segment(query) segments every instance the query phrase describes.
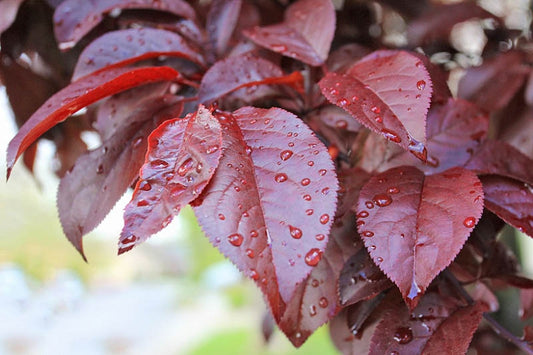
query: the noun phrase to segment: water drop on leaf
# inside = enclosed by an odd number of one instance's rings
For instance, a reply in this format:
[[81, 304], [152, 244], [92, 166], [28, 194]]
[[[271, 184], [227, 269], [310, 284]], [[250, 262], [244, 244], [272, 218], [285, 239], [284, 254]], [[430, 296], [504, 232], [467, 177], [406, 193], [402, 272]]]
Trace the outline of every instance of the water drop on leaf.
[[322, 255], [322, 251], [321, 250], [317, 248], [313, 248], [306, 254], [305, 259], [306, 264], [313, 267], [317, 265], [321, 259]]
[[243, 237], [241, 234], [236, 233], [229, 236], [228, 237], [228, 241], [234, 246], [240, 246], [242, 243], [244, 238]]

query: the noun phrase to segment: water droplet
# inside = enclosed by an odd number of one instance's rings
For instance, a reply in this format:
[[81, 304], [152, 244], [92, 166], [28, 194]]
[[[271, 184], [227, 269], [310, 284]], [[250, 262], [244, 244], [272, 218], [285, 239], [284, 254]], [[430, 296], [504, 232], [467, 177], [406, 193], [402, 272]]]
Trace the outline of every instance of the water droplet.
[[147, 191], [151, 190], [151, 185], [148, 181], [144, 180], [140, 182], [139, 187], [140, 190]]
[[314, 161], [308, 161], [307, 165], [308, 163], [308, 166], [313, 166], [314, 165]]
[[330, 218], [328, 214], [323, 214], [320, 218], [320, 223], [322, 224], [326, 224], [328, 223]]
[[291, 225], [289, 225], [290, 235], [295, 239], [299, 239], [301, 238], [303, 233], [302, 233], [301, 229], [298, 228]]
[[103, 165], [101, 164], [97, 166], [96, 173], [98, 174], [102, 174], [104, 171]]
[[246, 255], [250, 258], [254, 258], [255, 255], [253, 250], [251, 249], [247, 249], [246, 251]]
[[162, 228], [164, 228], [172, 221], [173, 217], [172, 215], [168, 215], [162, 222], [161, 224]]
[[408, 147], [409, 151], [419, 159], [425, 161], [427, 160], [427, 150], [424, 144], [423, 143], [418, 141], [411, 138]]
[[303, 195], [303, 199], [307, 201], [311, 201], [312, 199], [310, 195], [306, 194], [307, 195]]
[[339, 91], [337, 89], [333, 88], [330, 90], [330, 94], [334, 96], [338, 95], [339, 93]]
[[388, 139], [392, 141], [392, 142], [399, 143], [401, 142], [401, 138], [398, 135], [398, 134], [390, 130], [386, 129], [382, 129], [381, 131], [384, 136]]
[[370, 201], [366, 201], [365, 204], [365, 206], [369, 209], [373, 209], [374, 207], [374, 203]]
[[228, 235], [228, 240], [232, 245], [237, 247], [241, 245], [243, 241], [244, 237], [240, 234], [236, 233], [229, 236]]
[[251, 238], [255, 238], [258, 237], [258, 232], [256, 230], [252, 230], [251, 232], [250, 230], [250, 236]]
[[383, 258], [382, 257], [378, 257], [377, 256], [376, 261], [379, 263], [383, 262]]
[[305, 259], [306, 264], [313, 267], [317, 265], [321, 259], [322, 255], [322, 251], [321, 250], [317, 248], [313, 248], [306, 254]]
[[377, 116], [376, 115], [375, 120], [377, 123], [382, 123], [383, 121], [382, 117], [381, 116]]
[[142, 199], [138, 201], [137, 204], [138, 207], [141, 207], [149, 205], [149, 202], [143, 199]]
[[122, 245], [129, 244], [133, 243], [137, 241], [137, 237], [134, 235], [130, 235], [122, 240], [121, 243]]
[[283, 52], [287, 51], [287, 46], [282, 44], [272, 44], [271, 47], [273, 51], [279, 52]]
[[214, 145], [212, 146], [211, 146], [206, 149], [206, 153], [209, 154], [215, 153], [219, 148], [219, 146], [218, 145]]
[[319, 300], [319, 305], [321, 308], [325, 308], [327, 307], [329, 303], [327, 299], [325, 297], [321, 297]]
[[259, 276], [256, 270], [252, 269], [250, 271], [250, 277], [254, 280], [258, 280]]
[[416, 85], [418, 90], [423, 90], [425, 88], [426, 84], [427, 83], [423, 80], [421, 80], [416, 83]]
[[391, 187], [386, 191], [389, 191], [387, 192], [391, 194], [395, 194], [399, 193], [399, 189], [396, 187]]
[[371, 250], [376, 250], [376, 245], [370, 245], [369, 248]]
[[413, 337], [413, 334], [411, 328], [407, 327], [398, 327], [395, 332], [394, 336], [394, 340], [398, 342], [400, 344], [406, 344], [412, 341]]
[[290, 150], [285, 150], [280, 153], [280, 158], [284, 161], [288, 160], [293, 154], [294, 153]]
[[319, 286], [319, 281], [317, 279], [313, 279], [311, 284], [313, 288], [314, 286], [315, 288]]
[[371, 111], [376, 114], [379, 114], [381, 111], [379, 107], [375, 106], [373, 106], [372, 108], [371, 106]]
[[279, 173], [275, 175], [275, 181], [279, 183], [285, 182], [287, 179], [287, 175], [284, 173]]
[[377, 206], [381, 207], [384, 207], [389, 205], [392, 203], [392, 199], [389, 195], [385, 194], [377, 194], [373, 197], [373, 201]]
[[337, 128], [342, 129], [346, 129], [348, 125], [347, 121], [343, 120], [338, 120], [335, 124]]
[[356, 216], [359, 218], [365, 218], [369, 216], [369, 213], [366, 211], [362, 211]]
[[363, 231], [362, 233], [361, 231], [361, 236], [369, 238], [374, 236], [374, 233], [370, 231]]
[[311, 305], [309, 308], [309, 313], [311, 317], [315, 316], [317, 314], [316, 307], [315, 305]]
[[346, 98], [342, 98], [337, 101], [337, 105], [342, 107], [347, 105], [349, 103], [347, 99]]
[[150, 162], [151, 167], [154, 168], [165, 168], [169, 166], [168, 162], [164, 161], [166, 160], [159, 159], [155, 159]]
[[306, 211], [306, 215], [310, 216], [313, 215], [314, 211], [313, 209], [307, 209]]
[[290, 258], [288, 261], [288, 262], [290, 266], [294, 266], [295, 264], [295, 263], [294, 259]]
[[301, 184], [304, 186], [306, 186], [310, 184], [310, 180], [309, 178], [305, 178], [301, 180]]
[[318, 171], [321, 176], [324, 176], [327, 172], [327, 170], [325, 169], [321, 169]]
[[321, 241], [325, 239], [325, 235], [323, 234], [317, 234], [315, 237], [316, 240]]
[[467, 217], [463, 222], [464, 226], [468, 228], [472, 228], [474, 227], [476, 223], [476, 219], [473, 217]]
[[184, 176], [193, 168], [194, 164], [194, 162], [192, 158], [188, 158], [180, 165], [177, 171], [179, 176]]
[[185, 185], [178, 183], [174, 184], [172, 184], [170, 188], [170, 192], [172, 197], [177, 197], [187, 188]]
[[218, 217], [220, 220], [225, 220], [225, 215], [221, 213], [220, 214], [219, 212]]

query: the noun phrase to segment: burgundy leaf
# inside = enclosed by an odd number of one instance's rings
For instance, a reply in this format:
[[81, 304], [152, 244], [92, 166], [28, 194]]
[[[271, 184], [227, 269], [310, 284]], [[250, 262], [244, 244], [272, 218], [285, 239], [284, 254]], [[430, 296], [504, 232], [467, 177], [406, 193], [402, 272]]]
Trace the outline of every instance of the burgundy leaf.
[[197, 112], [190, 114], [185, 118], [179, 118], [167, 121], [154, 130], [148, 139], [148, 150], [145, 161], [140, 172], [140, 178], [135, 188], [132, 199], [126, 207], [124, 215], [125, 225], [121, 234], [119, 245], [119, 254], [124, 253], [168, 225], [175, 215], [186, 205], [197, 198], [212, 178], [218, 165], [221, 155], [222, 133], [220, 124], [206, 108], [200, 106]]
[[361, 188], [366, 184], [371, 175], [362, 169], [356, 167], [348, 170], [341, 170], [339, 174], [340, 189], [339, 192], [339, 206], [337, 210], [337, 215], [342, 216], [350, 210], [355, 211]]
[[425, 131], [426, 123], [426, 117], [432, 92], [429, 74], [418, 58], [406, 52], [400, 51], [378, 51], [365, 57], [352, 66], [345, 74], [328, 73], [319, 83], [322, 92], [328, 100], [349, 112], [353, 117], [370, 129], [382, 135], [389, 140], [410, 151], [422, 160], [426, 159], [427, 152], [425, 147], [426, 137]]
[[275, 319], [279, 322], [286, 304], [290, 301], [298, 283], [305, 279], [320, 260], [327, 243], [329, 230], [335, 213], [337, 184], [333, 165], [325, 147], [297, 117], [276, 107], [269, 110], [246, 107], [238, 110], [232, 115], [223, 113], [218, 116], [224, 127], [223, 151], [219, 167], [195, 211], [199, 222], [212, 243], [244, 273], [254, 280], [266, 295]]
[[341, 220], [337, 220], [331, 232], [327, 247], [318, 265], [312, 270], [307, 279], [300, 283], [287, 307], [279, 324], [280, 328], [296, 347], [300, 347], [316, 329], [331, 319], [339, 311], [337, 284], [331, 280], [337, 280], [344, 264], [351, 254], [362, 248], [362, 243], [355, 238], [355, 217], [347, 216]]
[[379, 169], [384, 170], [392, 167], [409, 164], [415, 165], [422, 170], [432, 173], [440, 172], [456, 166], [462, 166], [471, 158], [472, 154], [486, 137], [489, 127], [489, 118], [486, 113], [470, 102], [460, 99], [449, 99], [445, 105], [436, 105], [429, 110], [427, 121], [427, 148], [429, 152], [427, 165], [413, 159], [411, 155], [397, 147], [391, 146], [388, 152], [387, 161]]
[[533, 71], [530, 71], [529, 76], [527, 80], [527, 83], [525, 93], [525, 99], [527, 103], [529, 106], [533, 106]]
[[38, 138], [45, 132], [77, 111], [103, 98], [136, 86], [159, 81], [169, 81], [177, 78], [179, 73], [169, 67], [147, 67], [136, 69], [122, 68], [109, 70], [90, 76], [85, 77], [71, 84], [55, 94], [46, 101], [28, 120], [9, 143], [7, 151], [7, 177], [9, 178], [10, 172], [18, 157]]
[[370, 49], [355, 43], [349, 43], [333, 51], [329, 56], [327, 60], [326, 64], [329, 70], [334, 72], [343, 71], [347, 69], [353, 65], [354, 61], [358, 60], [369, 54], [371, 51]]
[[86, 153], [78, 159], [72, 170], [60, 182], [57, 201], [60, 219], [65, 234], [69, 240], [83, 256], [82, 236], [94, 229], [103, 219], [129, 186], [137, 179], [139, 171], [143, 163], [147, 145], [147, 137], [159, 124], [163, 119], [172, 118], [179, 114], [182, 105], [178, 105], [170, 112], [159, 112], [163, 109], [174, 104], [175, 98], [164, 95], [170, 85], [169, 83], [146, 86], [114, 96], [105, 102], [102, 107], [120, 105], [122, 110], [109, 115], [108, 119], [116, 124], [115, 128], [102, 135], [103, 142], [101, 147]]
[[[344, 309], [334, 318], [333, 318], [329, 324], [329, 329], [331, 340], [339, 351], [343, 354], [347, 355], [354, 354], [352, 355], [367, 354], [370, 346], [370, 340], [378, 323], [376, 319], [374, 319], [359, 333], [357, 337], [353, 335], [349, 327], [347, 318], [350, 307]], [[355, 305], [356, 308], [359, 305]]]
[[373, 297], [392, 286], [391, 282], [373, 262], [365, 249], [361, 249], [347, 261], [343, 268], [339, 278], [339, 289], [340, 301], [342, 305], [350, 305]]
[[124, 66], [138, 61], [161, 56], [171, 56], [184, 58], [201, 65], [203, 64], [203, 60], [202, 56], [189, 46], [185, 40], [180, 36], [172, 32], [158, 29], [142, 28], [135, 28], [118, 31], [110, 32], [99, 37], [84, 49], [79, 58], [72, 78], [73, 82], [79, 78], [104, 68]]
[[522, 320], [526, 320], [532, 317], [533, 315], [533, 289], [524, 289], [520, 290], [520, 306], [519, 313], [520, 317]]
[[257, 27], [245, 32], [246, 36], [259, 45], [286, 56], [291, 57], [313, 66], [318, 66], [323, 64], [327, 58], [335, 30], [335, 10], [330, 0], [300, 0], [287, 8], [284, 21], [283, 23], [264, 27]]
[[483, 206], [483, 193], [479, 179], [472, 173], [461, 168], [454, 168], [439, 174], [426, 176], [419, 169], [407, 166], [392, 169], [371, 178], [361, 191], [358, 204], [358, 230], [373, 260], [399, 288], [404, 299], [410, 308], [414, 308], [430, 283], [457, 255], [482, 214]]
[[522, 113], [506, 126], [502, 128], [499, 138], [507, 142], [533, 160], [533, 139], [531, 139], [531, 132], [533, 132], [533, 108], [527, 107]]
[[25, 0], [2, 0], [0, 3], [0, 34], [10, 27], [15, 20], [18, 10], [21, 4]]
[[504, 142], [495, 140], [486, 140], [475, 152], [471, 158], [464, 167], [482, 175], [487, 174], [491, 174], [503, 176], [518, 180], [528, 184], [533, 185], [533, 160], [523, 154], [512, 146]]
[[[290, 82], [291, 76], [283, 76], [283, 72], [279, 67], [272, 63], [251, 53], [241, 55], [227, 58], [214, 64], [206, 73], [202, 79], [199, 91], [199, 101], [207, 104], [212, 102], [230, 92], [247, 87], [255, 90], [248, 92], [248, 103], [256, 98], [279, 94], [279, 91], [263, 84], [270, 84], [283, 83], [285, 80]], [[254, 87], [258, 85], [263, 85], [259, 87]]]
[[488, 175], [481, 177], [485, 198], [485, 207], [496, 214], [505, 221], [527, 235], [533, 238], [533, 186], [511, 179], [499, 176]]
[[428, 72], [432, 81], [432, 86], [433, 92], [432, 99], [432, 103], [439, 104], [443, 104], [447, 102], [451, 97], [452, 99], [452, 94], [448, 85], [449, 72], [445, 71], [439, 66], [431, 62], [430, 58], [425, 55], [418, 53], [413, 53], [422, 61]]
[[161, 0], [157, 1], [147, 0], [65, 0], [56, 9], [54, 15], [54, 27], [56, 38], [59, 44], [59, 49], [66, 50], [72, 48], [85, 35], [102, 21], [104, 15], [115, 9], [148, 9], [164, 11], [179, 16], [191, 19], [195, 19], [196, 16], [193, 8], [186, 1], [180, 0]]
[[407, 34], [409, 43], [412, 47], [421, 46], [432, 42], [447, 41], [452, 29], [456, 24], [475, 18], [492, 18], [497, 19], [497, 17], [480, 7], [476, 3], [470, 2], [462, 2], [456, 4], [438, 5], [434, 5], [424, 14], [417, 19], [409, 23]]
[[466, 73], [462, 78], [459, 84], [458, 92], [458, 96], [474, 102], [480, 107], [488, 111], [497, 110], [502, 108], [507, 105], [523, 84], [530, 70], [523, 63], [523, 53], [516, 51], [510, 51], [506, 53], [501, 53], [494, 57], [484, 62], [481, 66], [468, 69]]
[[242, 4], [242, 0], [213, 0], [211, 3], [211, 7], [207, 15], [206, 27], [211, 45], [215, 53], [219, 56], [223, 54], [227, 49], [228, 44], [231, 38], [239, 17]]
[[472, 306], [462, 307], [458, 300], [435, 293], [429, 293], [423, 297], [420, 303], [410, 314], [406, 308], [392, 308], [385, 314], [374, 332], [371, 343], [369, 354], [458, 354], [465, 353], [475, 331], [480, 323], [482, 314], [486, 309], [485, 304], [476, 304]]

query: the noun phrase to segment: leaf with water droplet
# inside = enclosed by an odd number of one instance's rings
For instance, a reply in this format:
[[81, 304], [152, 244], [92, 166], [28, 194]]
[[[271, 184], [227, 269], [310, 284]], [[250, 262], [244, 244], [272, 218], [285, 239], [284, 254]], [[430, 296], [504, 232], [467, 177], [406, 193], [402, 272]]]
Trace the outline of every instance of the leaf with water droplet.
[[191, 19], [195, 19], [196, 15], [194, 9], [185, 0], [161, 0], [157, 1], [149, 0], [138, 0], [134, 1], [126, 0], [114, 0], [98, 1], [93, 3], [81, 0], [64, 0], [56, 9], [54, 13], [54, 32], [60, 48], [64, 50], [69, 49], [101, 22], [105, 14], [110, 12], [115, 9], [150, 9], [168, 12], [175, 15]]
[[201, 55], [188, 44], [182, 37], [175, 33], [161, 29], [143, 28], [133, 28], [106, 33], [98, 38], [85, 47], [78, 60], [72, 76], [72, 82], [84, 76], [104, 68], [125, 66], [140, 61], [163, 56], [184, 58], [201, 65], [205, 62]]
[[[457, 255], [480, 217], [483, 209], [483, 193], [479, 179], [470, 171], [460, 168], [454, 168], [439, 174], [427, 176], [415, 167], [405, 166], [388, 170], [370, 179], [360, 192], [358, 204], [359, 221], [364, 221], [364, 225], [358, 225], [359, 233], [370, 231], [375, 235], [362, 239], [370, 254], [379, 267], [399, 288], [408, 306], [414, 308], [430, 283]], [[385, 195], [390, 185], [397, 187], [398, 193], [393, 195], [391, 203], [380, 206], [381, 195]], [[367, 201], [376, 200], [375, 206], [370, 210], [367, 205]], [[360, 216], [363, 211], [369, 214], [365, 217]]]
[[180, 74], [170, 67], [145, 67], [136, 69], [126, 68], [119, 68], [103, 71], [96, 74], [87, 76], [69, 85], [52, 96], [28, 119], [8, 145], [7, 154], [7, 177], [9, 177], [12, 168], [18, 158], [34, 141], [51, 128], [79, 110], [101, 99], [134, 87], [154, 82], [174, 80]]
[[313, 66], [318, 66], [324, 64], [325, 60], [327, 59], [334, 34], [336, 21], [335, 10], [331, 1], [325, 0], [299, 0], [286, 9], [284, 22], [264, 27], [258, 27], [245, 31], [244, 34], [251, 40], [257, 44], [286, 56], [291, 57]]
[[[424, 146], [426, 141], [426, 119], [432, 92], [431, 80], [427, 71], [423, 65], [418, 66], [414, 63], [420, 63], [420, 59], [404, 51], [377, 51], [361, 59], [351, 66], [344, 74], [328, 73], [319, 83], [323, 95], [332, 103], [338, 105], [339, 99], [347, 99], [349, 104], [340, 106], [348, 112], [357, 120], [368, 128], [416, 155], [420, 159], [425, 161], [427, 152]], [[368, 75], [371, 71], [375, 75]]]
[[[113, 96], [100, 105], [98, 117], [112, 122], [100, 122], [96, 126], [103, 140], [103, 145], [106, 149], [98, 148], [87, 152], [79, 157], [70, 173], [65, 175], [60, 181], [57, 198], [58, 211], [63, 230], [69, 241], [83, 254], [82, 237], [96, 227], [104, 218], [116, 202], [135, 181], [143, 163], [147, 145], [147, 136], [164, 120], [181, 114], [182, 105], [177, 97], [165, 95], [170, 83], [158, 83], [138, 88]], [[109, 109], [118, 105], [120, 110]]]
[[[119, 254], [129, 250], [166, 226], [174, 215], [178, 214], [181, 208], [196, 199], [211, 179], [218, 165], [221, 154], [220, 149], [210, 155], [206, 153], [208, 147], [221, 144], [222, 138], [221, 128], [217, 119], [204, 107], [200, 106], [197, 112], [190, 114], [186, 117], [166, 121], [151, 133], [148, 139], [149, 148], [143, 165], [140, 172], [140, 179], [135, 188], [131, 202], [126, 207], [124, 215], [125, 226], [122, 231], [119, 246]], [[124, 240], [134, 234], [137, 239], [132, 243], [125, 243]], [[139, 200], [148, 201], [148, 205], [138, 207]], [[168, 172], [174, 173], [170, 179], [165, 178]], [[195, 167], [200, 163], [204, 166], [200, 171]], [[150, 189], [142, 188], [149, 185]], [[151, 164], [156, 160], [158, 164]], [[160, 164], [161, 160], [167, 164]]]
[[[279, 323], [293, 297], [295, 291], [315, 268], [320, 267], [318, 262], [324, 255], [332, 220], [320, 222], [320, 215], [334, 216], [336, 205], [337, 180], [333, 171], [333, 165], [326, 148], [303, 122], [291, 113], [278, 108], [264, 109], [244, 107], [231, 114], [224, 112], [215, 112], [215, 117], [225, 116], [221, 123], [224, 130], [221, 162], [211, 182], [201, 197], [202, 203], [194, 208], [198, 220], [206, 234], [219, 250], [247, 275], [252, 268], [258, 275], [255, 281], [265, 295], [275, 319]], [[236, 233], [244, 237], [239, 248], [223, 240], [227, 237]], [[282, 155], [291, 142], [291, 157], [283, 161]], [[268, 129], [256, 122], [267, 122], [276, 128]], [[246, 254], [247, 249], [254, 251], [255, 257], [250, 259]], [[212, 218], [220, 213], [224, 213], [224, 220]], [[324, 196], [321, 191], [326, 187], [332, 192]], [[307, 178], [311, 181], [306, 185], [300, 182]], [[306, 163], [312, 158], [315, 163], [311, 166]], [[251, 154], [246, 154], [246, 147], [251, 147]], [[317, 319], [321, 319], [317, 302]], [[318, 172], [322, 169], [329, 173], [322, 175]], [[306, 338], [302, 333], [296, 342]], [[308, 209], [313, 209], [314, 213], [309, 217]], [[218, 236], [222, 242], [215, 243]], [[281, 328], [289, 333], [289, 328]], [[240, 187], [238, 193], [234, 186]], [[294, 133], [289, 138], [288, 132]], [[261, 148], [268, 145], [268, 150]]]

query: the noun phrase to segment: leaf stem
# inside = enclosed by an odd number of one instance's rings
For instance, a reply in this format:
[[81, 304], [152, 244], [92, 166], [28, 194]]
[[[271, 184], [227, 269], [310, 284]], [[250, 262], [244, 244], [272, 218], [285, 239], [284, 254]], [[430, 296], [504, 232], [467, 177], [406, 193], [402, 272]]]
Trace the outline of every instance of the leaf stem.
[[[504, 327], [499, 323], [489, 314], [485, 312], [482, 316], [497, 335], [513, 344], [523, 351], [527, 354], [533, 355], [533, 350], [528, 343], [528, 342], [519, 338]], [[447, 269], [443, 272], [443, 276], [453, 285], [455, 289], [464, 299], [469, 305], [473, 305], [474, 301], [470, 295], [466, 291], [454, 275]]]

